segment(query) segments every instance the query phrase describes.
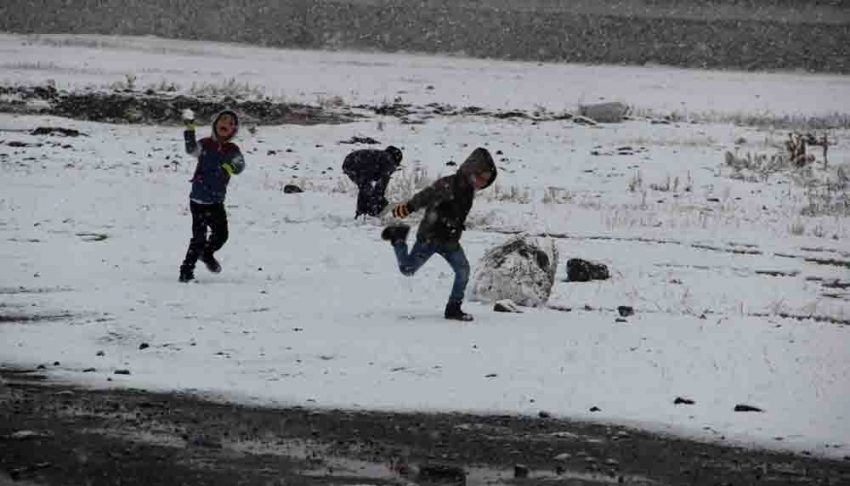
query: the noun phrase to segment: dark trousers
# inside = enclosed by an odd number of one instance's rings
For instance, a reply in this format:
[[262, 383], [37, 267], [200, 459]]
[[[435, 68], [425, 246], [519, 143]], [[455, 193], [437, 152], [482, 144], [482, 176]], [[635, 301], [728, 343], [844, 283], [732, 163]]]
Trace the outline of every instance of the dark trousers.
[[401, 273], [407, 276], [412, 276], [435, 254], [441, 255], [447, 262], [454, 272], [455, 276], [449, 299], [450, 301], [459, 302], [463, 301], [466, 287], [469, 279], [470, 267], [463, 248], [459, 245], [445, 245], [416, 241], [409, 254], [407, 243], [400, 241], [393, 245]]
[[389, 182], [389, 176], [384, 176], [377, 180], [359, 179], [349, 174], [349, 177], [357, 184], [358, 190], [357, 205], [355, 217], [356, 218], [363, 214], [371, 216], [378, 216], [389, 203], [384, 196]]
[[[192, 216], [192, 237], [182, 267], [186, 270], [193, 270], [197, 261], [212, 255], [224, 245], [228, 238], [228, 225], [226, 212], [223, 203], [213, 204], [201, 204], [190, 200], [190, 208]], [[208, 229], [210, 234], [207, 239]]]

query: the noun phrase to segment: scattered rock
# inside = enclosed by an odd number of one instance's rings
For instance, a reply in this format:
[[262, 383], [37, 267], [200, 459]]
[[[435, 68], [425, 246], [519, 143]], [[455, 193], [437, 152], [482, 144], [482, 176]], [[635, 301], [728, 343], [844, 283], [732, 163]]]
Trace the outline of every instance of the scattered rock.
[[365, 137], [353, 136], [348, 140], [340, 141], [339, 144], [362, 144], [373, 145], [380, 144], [379, 140], [369, 137]]
[[79, 130], [73, 129], [57, 127], [37, 127], [29, 133], [32, 135], [58, 135], [72, 137], [77, 137], [83, 135]]
[[17, 141], [8, 141], [10, 142], [6, 142], [6, 145], [10, 147], [20, 148], [31, 147], [39, 147], [42, 145], [40, 144], [31, 144], [23, 142]]
[[192, 434], [184, 437], [187, 443], [186, 445], [190, 447], [195, 447], [213, 449], [223, 449], [222, 441], [218, 439], [205, 434]]
[[572, 458], [572, 454], [568, 453], [561, 453], [557, 455], [554, 458], [555, 461], [559, 461], [561, 462], [566, 461]]
[[119, 375], [130, 375], [131, 373], [129, 370], [125, 369], [118, 369], [114, 371], [114, 374]]
[[96, 368], [87, 368], [82, 371], [85, 373], [87, 373], [96, 372]]
[[508, 299], [503, 299], [498, 301], [494, 305], [494, 311], [498, 312], [509, 313], [523, 313], [518, 307], [512, 300]]
[[94, 233], [83, 232], [79, 233], [76, 233], [76, 236], [81, 237], [83, 241], [92, 242], [98, 242], [106, 240], [108, 237], [108, 235], [103, 233]]
[[53, 364], [53, 366], [59, 366], [62, 364], [58, 361], [55, 361]]
[[538, 417], [544, 419], [551, 418], [552, 416], [550, 412], [544, 411], [542, 411], [542, 410], [538, 412]]
[[522, 464], [518, 464], [514, 466], [514, 479], [525, 479], [529, 477], [530, 471], [528, 467]]
[[446, 166], [457, 166], [457, 163], [454, 161], [451, 160], [445, 163]]
[[536, 240], [525, 235], [520, 235], [510, 239], [504, 243], [488, 250], [476, 267], [472, 280], [471, 296], [473, 300], [488, 302], [499, 301], [503, 299], [509, 299], [517, 305], [528, 306], [544, 305], [549, 298], [554, 282], [558, 259], [558, 253], [553, 241], [549, 239], [546, 244], [540, 245]]
[[286, 194], [301, 193], [305, 192], [301, 188], [293, 184], [286, 184], [284, 187], [283, 192]]
[[593, 280], [605, 280], [610, 278], [610, 274], [607, 266], [603, 264], [576, 258], [572, 258], [567, 261], [567, 281], [574, 282], [585, 282]]
[[590, 118], [583, 116], [576, 116], [571, 119], [577, 124], [591, 126], [597, 126], [598, 124], [596, 121]]
[[146, 349], [150, 347], [148, 343], [144, 343], [144, 342], [140, 344], [138, 349], [141, 350], [142, 350]]
[[764, 410], [754, 406], [743, 404], [737, 404], [734, 409], [735, 412], [763, 412]]
[[103, 357], [101, 356], [105, 356], [105, 352], [101, 350], [96, 353], [96, 356]]
[[627, 319], [620, 317], [619, 317], [615, 319], [616, 324], [617, 323], [627, 323], [628, 321]]
[[599, 412], [602, 410], [599, 407], [595, 406], [594, 406], [589, 409], [590, 412]]
[[490, 373], [490, 374], [485, 375], [485, 378], [493, 378], [498, 377], [498, 374], [494, 373]]
[[673, 404], [678, 405], [683, 404], [687, 405], [691, 405], [695, 404], [695, 401], [693, 400], [681, 397], [676, 397]]
[[9, 437], [12, 439], [21, 440], [35, 438], [49, 437], [52, 434], [45, 432], [38, 432], [30, 430], [21, 430], [12, 433]]
[[421, 481], [429, 481], [437, 483], [450, 484], [457, 484], [462, 485], [466, 483], [466, 473], [463, 468], [457, 466], [442, 464], [426, 464], [419, 467], [418, 479]]
[[627, 317], [633, 315], [634, 315], [634, 308], [630, 306], [626, 306], [622, 305], [617, 307], [618, 314], [622, 317]]
[[715, 197], [710, 197], [706, 199], [708, 200], [706, 201], [711, 202], [719, 203], [720, 201], [720, 199]]
[[563, 465], [559, 464], [555, 466], [554, 471], [556, 475], [561, 475], [565, 473], [566, 472], [566, 468]]

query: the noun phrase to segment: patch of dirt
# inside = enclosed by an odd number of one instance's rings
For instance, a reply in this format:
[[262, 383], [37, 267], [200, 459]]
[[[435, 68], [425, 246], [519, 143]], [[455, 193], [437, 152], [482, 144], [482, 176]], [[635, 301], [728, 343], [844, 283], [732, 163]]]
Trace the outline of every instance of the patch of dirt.
[[182, 394], [149, 393], [137, 390], [88, 390], [47, 383], [28, 370], [0, 370], [0, 470], [15, 479], [40, 484], [138, 485], [165, 484], [199, 485], [402, 484], [422, 485], [451, 484], [596, 485], [600, 484], [669, 485], [763, 484], [768, 485], [841, 484], [850, 481], [850, 460], [840, 461], [723, 446], [658, 436], [617, 426], [557, 419], [542, 411], [538, 417], [482, 416], [453, 413], [399, 413], [295, 408], [271, 409], [210, 402]]
[[200, 119], [212, 119], [216, 113], [226, 108], [234, 109], [243, 116], [243, 123], [274, 125], [285, 124], [311, 125], [348, 123], [363, 117], [348, 110], [330, 110], [315, 106], [266, 100], [242, 100], [229, 97], [211, 99], [158, 92], [95, 91], [75, 92], [58, 91], [50, 85], [29, 87], [21, 86], [0, 86], [0, 95], [11, 95], [6, 99], [0, 99], [0, 111], [16, 113], [38, 113], [82, 120], [111, 123], [168, 124], [182, 124], [181, 112], [187, 108], [192, 109]]
[[[74, 92], [58, 91], [52, 85], [28, 87], [0, 85], [0, 95], [11, 95], [4, 99], [0, 98], [0, 112], [28, 114], [48, 114], [73, 119], [112, 123], [165, 124], [182, 124], [181, 113], [186, 108], [192, 109], [200, 120], [212, 119], [216, 113], [225, 108], [235, 109], [243, 118], [243, 123], [270, 125], [292, 124], [305, 125], [350, 123], [365, 117], [364, 111], [375, 115], [398, 117], [403, 123], [419, 124], [434, 116], [467, 116], [471, 115], [501, 119], [522, 119], [533, 123], [549, 121], [570, 120], [574, 116], [567, 112], [552, 112], [538, 109], [534, 111], [491, 111], [472, 106], [463, 107], [434, 103], [419, 105], [397, 102], [372, 105], [339, 106], [333, 109], [297, 103], [287, 103], [270, 100], [244, 100], [231, 97], [212, 98], [196, 97], [149, 90], [144, 92], [121, 90]], [[31, 133], [35, 135], [53, 135], [78, 136], [83, 134], [71, 129], [40, 127]]]
[[7, 294], [36, 294], [57, 292], [66, 291], [70, 291], [70, 288], [62, 287], [55, 287], [51, 288], [47, 287], [37, 288], [30, 288], [22, 286], [16, 287], [0, 287], [0, 295]]
[[49, 314], [36, 314], [14, 313], [4, 313], [0, 312], [0, 324], [7, 323], [32, 323], [46, 321], [57, 321], [70, 319], [74, 317], [74, 315], [69, 313]]

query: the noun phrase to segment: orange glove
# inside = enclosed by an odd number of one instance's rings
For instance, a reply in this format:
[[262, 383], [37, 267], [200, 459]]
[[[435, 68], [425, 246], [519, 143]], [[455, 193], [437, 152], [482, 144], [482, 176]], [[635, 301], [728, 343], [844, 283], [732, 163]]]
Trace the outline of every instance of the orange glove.
[[407, 204], [403, 203], [401, 204], [396, 204], [392, 211], [393, 216], [400, 218], [404, 218], [409, 216], [410, 212]]

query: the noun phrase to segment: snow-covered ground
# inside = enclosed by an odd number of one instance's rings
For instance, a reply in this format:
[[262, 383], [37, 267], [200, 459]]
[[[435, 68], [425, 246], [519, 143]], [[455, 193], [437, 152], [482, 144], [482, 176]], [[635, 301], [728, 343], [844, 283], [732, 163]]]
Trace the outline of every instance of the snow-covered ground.
[[[837, 180], [834, 166], [850, 161], [850, 130], [832, 130], [829, 169], [797, 176], [783, 170], [758, 181], [734, 180], [723, 153], [772, 155], [780, 150], [789, 132], [712, 124], [652, 124], [645, 120], [591, 128], [564, 121], [538, 123], [470, 117], [435, 118], [422, 125], [405, 125], [387, 116], [339, 126], [264, 126], [239, 137], [249, 168], [232, 182], [228, 199], [231, 238], [220, 254], [224, 273], [211, 276], [200, 266], [196, 285], [177, 283], [178, 268], [191, 232], [187, 200], [193, 161], [182, 153], [181, 130], [171, 127], [107, 125], [47, 117], [0, 115], [0, 316], [40, 316], [46, 319], [0, 323], [0, 364], [44, 366], [52, 376], [91, 385], [191, 390], [241, 402], [339, 407], [524, 413], [626, 423], [666, 432], [840, 457], [850, 454], [850, 297], [845, 286], [850, 278], [850, 217], [831, 214], [802, 216], [803, 207], [823, 206], [824, 195], [793, 180]], [[170, 82], [189, 92], [193, 83], [227, 84], [230, 77], [266, 94], [312, 103], [339, 95], [348, 104], [377, 103], [400, 96], [412, 103], [437, 102], [500, 108], [569, 110], [581, 102], [620, 99], [646, 111], [715, 114], [717, 121], [750, 115], [825, 117], [850, 111], [850, 81], [847, 77], [526, 64], [435, 57], [287, 51], [152, 39], [54, 36], [34, 38], [0, 34], [0, 82], [34, 84], [53, 78], [61, 88], [104, 86], [132, 78], [138, 86]], [[464, 325], [441, 318], [453, 275], [438, 256], [411, 279], [398, 273], [389, 245], [380, 240], [381, 221], [353, 221], [355, 193], [338, 169], [352, 146], [337, 143], [356, 134], [404, 147], [406, 172], [399, 174], [389, 192], [399, 200], [418, 171], [431, 178], [454, 171], [444, 163], [461, 160], [477, 145], [494, 152], [501, 170], [497, 184], [477, 198], [463, 242], [472, 263], [514, 231], [554, 234], [562, 260], [550, 305], [573, 310], [531, 309], [522, 314], [495, 314], [486, 303], [466, 303], [477, 320]], [[612, 269], [611, 281], [565, 283], [564, 260], [573, 257], [600, 260]], [[88, 136], [73, 138], [29, 135], [37, 125], [76, 128]], [[617, 323], [618, 305], [633, 305], [637, 314]], [[763, 408], [763, 413], [733, 412], [738, 403]], [[283, 194], [287, 182], [307, 188], [304, 194]], [[694, 405], [673, 405], [676, 397], [692, 399]]]

